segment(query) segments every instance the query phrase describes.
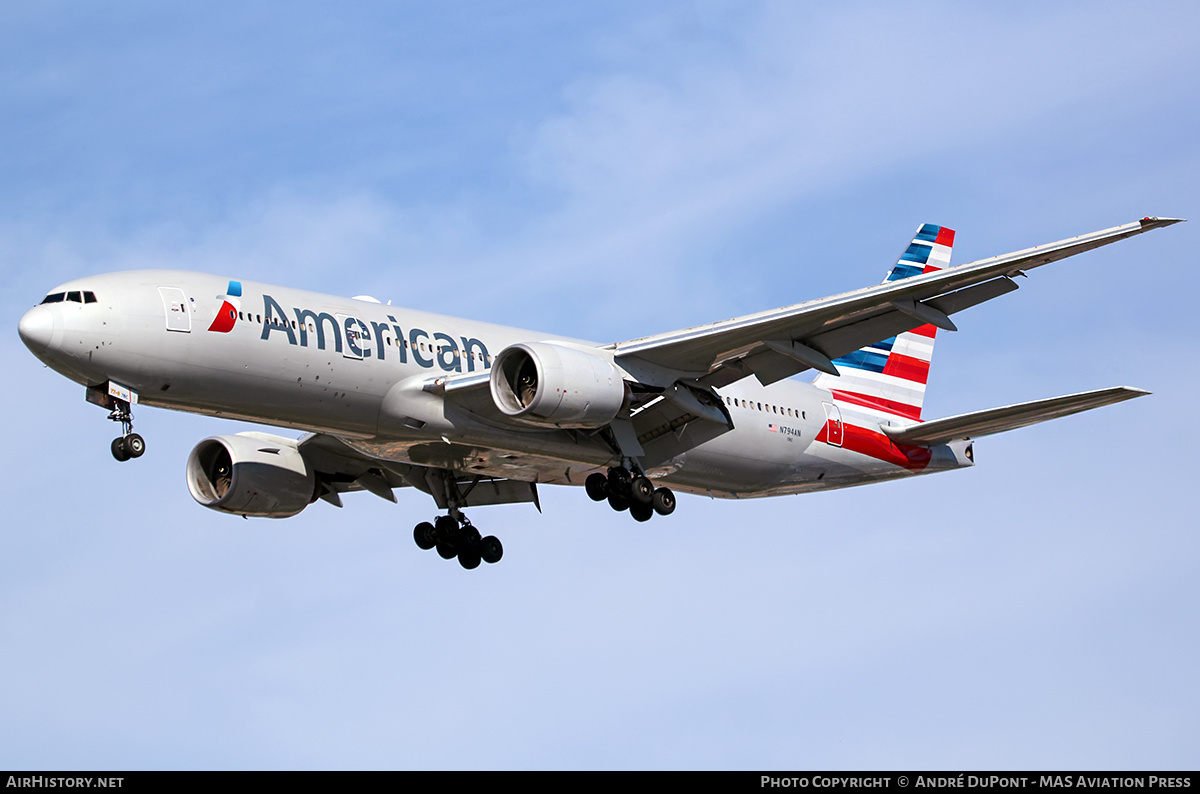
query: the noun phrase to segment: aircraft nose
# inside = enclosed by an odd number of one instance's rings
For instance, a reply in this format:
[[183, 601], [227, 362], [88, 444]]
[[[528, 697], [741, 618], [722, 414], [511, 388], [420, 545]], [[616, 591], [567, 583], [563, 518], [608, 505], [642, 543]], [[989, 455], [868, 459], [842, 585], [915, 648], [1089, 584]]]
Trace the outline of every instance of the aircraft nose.
[[35, 355], [40, 355], [48, 348], [52, 340], [54, 328], [54, 314], [48, 306], [39, 305], [26, 312], [19, 322], [18, 332], [23, 342]]

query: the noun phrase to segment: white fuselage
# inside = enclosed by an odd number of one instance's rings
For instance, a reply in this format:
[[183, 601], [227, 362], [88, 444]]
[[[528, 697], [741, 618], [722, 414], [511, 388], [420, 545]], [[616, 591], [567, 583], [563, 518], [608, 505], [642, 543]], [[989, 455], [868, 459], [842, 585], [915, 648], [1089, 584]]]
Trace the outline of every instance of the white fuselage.
[[[140, 403], [334, 435], [364, 454], [388, 460], [540, 483], [581, 484], [588, 473], [620, 463], [620, 457], [601, 438], [583, 431], [521, 425], [492, 416], [427, 388], [433, 378], [488, 371], [496, 354], [511, 344], [548, 341], [600, 348], [593, 343], [352, 299], [183, 271], [136, 271], [83, 278], [55, 289], [55, 293], [94, 295], [94, 302], [67, 300], [35, 306], [21, 321], [22, 336], [41, 360], [71, 379], [90, 387], [110, 380], [137, 391]], [[835, 400], [828, 391], [800, 381], [784, 380], [767, 387], [749, 377], [719, 390], [735, 429], [677, 455], [646, 473], [680, 490], [724, 497], [761, 496], [829, 488], [974, 465], [965, 442], [924, 450], [896, 446], [878, 428], [888, 418]], [[241, 295], [226, 294], [238, 282]]]

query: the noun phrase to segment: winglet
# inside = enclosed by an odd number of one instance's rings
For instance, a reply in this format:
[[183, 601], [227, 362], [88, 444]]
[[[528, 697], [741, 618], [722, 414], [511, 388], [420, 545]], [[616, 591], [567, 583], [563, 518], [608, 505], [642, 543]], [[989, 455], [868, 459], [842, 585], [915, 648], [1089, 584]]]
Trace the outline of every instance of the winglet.
[[1140, 220], [1141, 224], [1146, 230], [1163, 227], [1186, 221], [1186, 219], [1178, 218], [1166, 218], [1147, 216]]

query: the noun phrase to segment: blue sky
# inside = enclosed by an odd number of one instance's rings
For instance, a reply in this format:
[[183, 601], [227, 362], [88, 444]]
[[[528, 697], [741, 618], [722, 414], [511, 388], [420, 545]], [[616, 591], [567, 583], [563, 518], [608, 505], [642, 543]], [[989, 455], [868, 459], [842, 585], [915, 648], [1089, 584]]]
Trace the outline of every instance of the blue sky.
[[544, 488], [542, 516], [526, 505], [476, 510], [475, 523], [504, 539], [505, 561], [470, 573], [414, 548], [410, 527], [435, 512], [426, 496], [401, 491], [397, 507], [364, 493], [285, 521], [240, 521], [196, 506], [182, 481], [185, 456], [200, 438], [246, 426], [143, 408], [136, 419], [149, 453], [121, 466], [107, 452], [114, 428], [74, 385], [39, 364], [15, 335], [17, 319], [54, 284], [91, 273], [152, 266], [197, 269], [613, 342], [877, 283], [922, 221], [957, 228], [957, 263], [1156, 215], [1196, 218], [1200, 163], [1198, 16], [1190, 3], [1157, 3], [1150, 13], [1125, 4], [781, 3], [510, 3], [212, 4], [189, 10], [137, 2], [11, 4], [0, 10], [0, 263], [10, 389], [5, 526], [0, 535], [0, 766], [35, 768], [1196, 768], [1199, 559], [1193, 493], [1197, 378], [1189, 364], [1196, 290], [1194, 221], [1035, 271], [1018, 292], [960, 315], [935, 352], [925, 414], [933, 417], [1116, 384], [1147, 387], [1155, 396], [978, 442], [976, 469], [834, 493], [735, 503], [684, 497], [673, 517], [638, 526], [571, 489]]

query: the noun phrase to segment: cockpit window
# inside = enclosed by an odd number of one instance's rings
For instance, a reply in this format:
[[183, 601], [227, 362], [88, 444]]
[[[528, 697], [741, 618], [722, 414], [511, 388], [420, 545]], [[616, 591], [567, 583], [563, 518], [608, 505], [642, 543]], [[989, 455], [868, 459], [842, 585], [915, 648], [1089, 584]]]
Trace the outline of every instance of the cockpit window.
[[80, 303], [96, 303], [97, 299], [93, 291], [68, 291], [48, 294], [43, 300], [41, 304], [57, 303], [66, 301]]

